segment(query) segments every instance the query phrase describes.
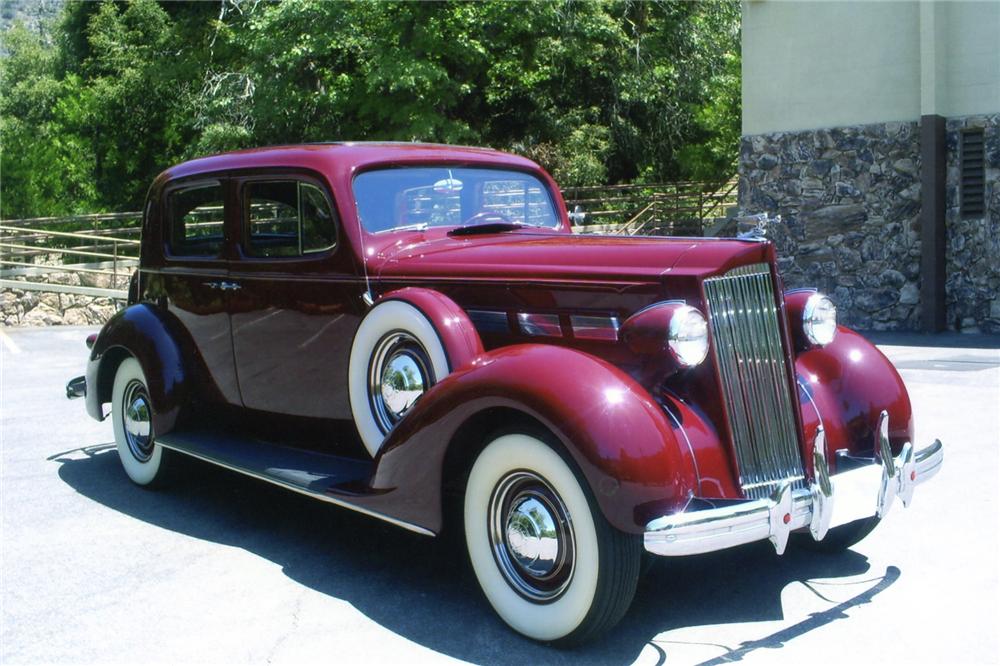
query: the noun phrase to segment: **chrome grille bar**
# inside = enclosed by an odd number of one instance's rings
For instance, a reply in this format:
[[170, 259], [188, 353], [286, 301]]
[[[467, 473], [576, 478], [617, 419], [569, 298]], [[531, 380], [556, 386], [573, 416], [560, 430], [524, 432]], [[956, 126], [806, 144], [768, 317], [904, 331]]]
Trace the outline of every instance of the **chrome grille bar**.
[[705, 280], [704, 287], [716, 361], [720, 373], [727, 415], [733, 436], [741, 487], [748, 498], [756, 499], [768, 496], [779, 483], [792, 480], [794, 487], [802, 487], [804, 477], [787, 366], [781, 342], [778, 314], [769, 265], [761, 263], [736, 268], [722, 276]]

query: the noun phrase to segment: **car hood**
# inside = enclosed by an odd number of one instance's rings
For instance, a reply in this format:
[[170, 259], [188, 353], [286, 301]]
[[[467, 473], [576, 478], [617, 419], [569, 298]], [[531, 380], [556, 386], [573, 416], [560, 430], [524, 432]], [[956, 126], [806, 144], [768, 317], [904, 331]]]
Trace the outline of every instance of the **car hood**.
[[660, 281], [667, 274], [706, 276], [724, 272], [733, 266], [771, 260], [771, 244], [721, 239], [578, 235], [560, 232], [521, 231], [466, 237], [409, 235], [370, 253], [369, 270], [379, 277], [512, 279], [587, 282], [601, 281], [642, 282]]

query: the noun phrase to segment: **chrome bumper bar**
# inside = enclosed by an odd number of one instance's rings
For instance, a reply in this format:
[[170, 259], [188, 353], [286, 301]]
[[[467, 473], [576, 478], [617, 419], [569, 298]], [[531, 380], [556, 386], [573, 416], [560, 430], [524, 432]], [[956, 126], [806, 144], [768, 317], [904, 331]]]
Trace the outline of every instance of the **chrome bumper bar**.
[[898, 456], [892, 457], [888, 439], [888, 415], [883, 411], [878, 424], [878, 445], [880, 456], [865, 460], [838, 455], [838, 470], [847, 470], [830, 476], [825, 456], [825, 437], [822, 429], [818, 432], [814, 448], [815, 479], [808, 489], [792, 489], [790, 483], [782, 484], [769, 498], [734, 503], [721, 507], [663, 516], [648, 523], [644, 536], [644, 548], [655, 555], [678, 556], [705, 553], [767, 539], [771, 541], [778, 554], [784, 553], [790, 532], [808, 527], [813, 538], [821, 541], [830, 528], [868, 517], [884, 517], [898, 496], [906, 507], [910, 504], [915, 486], [928, 480], [940, 470], [943, 462], [943, 447], [939, 439], [917, 453], [907, 442]]

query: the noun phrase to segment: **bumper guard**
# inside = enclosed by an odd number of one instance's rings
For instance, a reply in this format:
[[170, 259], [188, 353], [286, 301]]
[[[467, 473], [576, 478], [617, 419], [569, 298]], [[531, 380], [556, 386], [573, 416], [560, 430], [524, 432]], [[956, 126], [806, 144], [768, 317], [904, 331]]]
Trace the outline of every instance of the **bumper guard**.
[[943, 461], [943, 447], [939, 439], [917, 453], [907, 441], [898, 456], [892, 457], [888, 436], [888, 415], [883, 410], [878, 423], [878, 457], [862, 459], [838, 454], [838, 474], [830, 475], [825, 455], [825, 433], [819, 428], [814, 446], [814, 480], [808, 489], [792, 489], [790, 481], [781, 484], [769, 498], [735, 503], [721, 507], [663, 516], [648, 523], [644, 536], [645, 549], [654, 554], [665, 556], [680, 556], [711, 552], [766, 539], [770, 540], [779, 554], [784, 553], [790, 532], [808, 527], [813, 538], [818, 541], [823, 539], [829, 529], [860, 519], [886, 515], [897, 496], [907, 507], [912, 500], [914, 488], [934, 476], [941, 468]]

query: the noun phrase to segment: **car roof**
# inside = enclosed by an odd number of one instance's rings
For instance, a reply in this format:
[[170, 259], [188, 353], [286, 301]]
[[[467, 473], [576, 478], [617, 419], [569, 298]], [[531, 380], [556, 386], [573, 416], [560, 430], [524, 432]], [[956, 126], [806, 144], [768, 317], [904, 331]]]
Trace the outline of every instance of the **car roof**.
[[530, 170], [539, 169], [538, 165], [526, 158], [489, 148], [413, 142], [324, 142], [262, 147], [229, 152], [193, 159], [167, 169], [156, 180], [160, 182], [210, 173], [242, 169], [265, 168], [305, 168], [332, 176], [334, 172], [354, 171], [376, 166], [399, 166], [409, 164], [448, 162], [458, 164], [490, 164]]

